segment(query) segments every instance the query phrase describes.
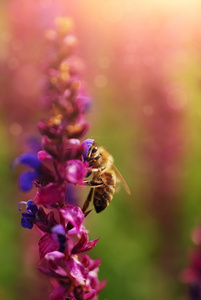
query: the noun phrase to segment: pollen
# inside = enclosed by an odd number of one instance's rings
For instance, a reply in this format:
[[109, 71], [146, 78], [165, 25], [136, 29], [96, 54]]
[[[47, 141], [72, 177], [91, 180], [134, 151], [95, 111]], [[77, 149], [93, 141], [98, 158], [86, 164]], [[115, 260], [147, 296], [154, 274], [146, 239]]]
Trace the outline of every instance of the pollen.
[[54, 117], [50, 118], [49, 123], [49, 125], [60, 125], [62, 121], [62, 117], [63, 119], [62, 114], [57, 114], [59, 115], [53, 116]]
[[57, 17], [55, 22], [57, 27], [57, 31], [61, 36], [65, 36], [66, 35], [73, 29], [74, 25], [73, 20], [70, 18], [65, 18], [59, 17], [58, 19]]
[[56, 86], [58, 82], [58, 78], [54, 76], [52, 77], [50, 77], [50, 83], [54, 86]]
[[61, 72], [65, 72], [69, 70], [69, 64], [65, 61], [61, 63], [59, 67], [59, 68]]
[[72, 84], [72, 89], [75, 91], [79, 90], [79, 89], [81, 86], [81, 82], [77, 80], [76, 82], [75, 80]]
[[69, 81], [70, 77], [70, 75], [68, 71], [62, 71], [60, 74], [60, 79], [65, 82], [68, 81]]

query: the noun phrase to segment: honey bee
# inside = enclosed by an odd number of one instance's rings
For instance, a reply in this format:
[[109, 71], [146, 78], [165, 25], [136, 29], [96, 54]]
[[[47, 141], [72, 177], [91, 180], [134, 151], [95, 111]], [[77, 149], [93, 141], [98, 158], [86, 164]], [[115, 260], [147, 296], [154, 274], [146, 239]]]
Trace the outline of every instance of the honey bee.
[[87, 185], [91, 187], [89, 194], [83, 206], [83, 211], [84, 213], [87, 209], [91, 200], [93, 199], [93, 204], [97, 213], [103, 211], [111, 202], [115, 192], [116, 187], [117, 177], [121, 180], [128, 194], [130, 194], [130, 190], [123, 177], [114, 164], [114, 160], [112, 155], [103, 147], [98, 145], [92, 140], [85, 140], [88, 141], [88, 147], [85, 159], [89, 164], [89, 170], [92, 174], [92, 180], [87, 180], [83, 182]]

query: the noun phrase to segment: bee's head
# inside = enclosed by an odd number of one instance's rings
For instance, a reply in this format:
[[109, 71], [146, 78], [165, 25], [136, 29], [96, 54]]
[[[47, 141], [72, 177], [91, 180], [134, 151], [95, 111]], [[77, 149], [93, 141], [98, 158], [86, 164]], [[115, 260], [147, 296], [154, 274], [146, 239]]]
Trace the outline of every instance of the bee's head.
[[93, 158], [97, 156], [98, 154], [98, 149], [97, 145], [93, 142], [93, 143], [90, 148], [87, 155], [87, 159], [90, 160], [90, 158]]

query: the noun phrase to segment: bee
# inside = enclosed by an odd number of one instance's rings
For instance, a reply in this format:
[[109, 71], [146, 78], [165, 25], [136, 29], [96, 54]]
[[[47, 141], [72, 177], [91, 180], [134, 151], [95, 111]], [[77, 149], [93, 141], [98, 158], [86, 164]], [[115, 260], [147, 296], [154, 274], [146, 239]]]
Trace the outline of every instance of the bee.
[[114, 164], [114, 160], [112, 155], [103, 147], [97, 145], [93, 140], [89, 139], [85, 141], [87, 146], [87, 150], [84, 158], [89, 164], [89, 170], [92, 174], [92, 180], [84, 180], [85, 185], [87, 185], [91, 187], [89, 194], [83, 206], [83, 212], [86, 211], [92, 199], [93, 199], [93, 204], [97, 213], [101, 212], [109, 205], [112, 200], [115, 193], [116, 188], [117, 176], [121, 180], [128, 194], [130, 194], [130, 190], [123, 177]]

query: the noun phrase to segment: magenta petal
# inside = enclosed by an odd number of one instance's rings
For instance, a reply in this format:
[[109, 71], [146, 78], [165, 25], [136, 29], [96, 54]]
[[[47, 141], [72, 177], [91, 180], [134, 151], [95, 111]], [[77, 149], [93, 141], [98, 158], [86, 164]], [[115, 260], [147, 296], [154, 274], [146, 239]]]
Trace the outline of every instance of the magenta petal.
[[40, 259], [41, 258], [43, 258], [48, 252], [52, 252], [53, 251], [58, 250], [59, 246], [57, 241], [54, 240], [51, 233], [48, 233], [46, 234], [40, 239], [38, 244], [39, 246]]
[[75, 260], [72, 256], [70, 259], [66, 261], [66, 266], [71, 276], [75, 278], [81, 285], [85, 284], [87, 275], [87, 271], [85, 269], [82, 265], [82, 264], [76, 261]]
[[39, 266], [37, 267], [39, 271], [48, 276], [53, 278], [60, 279], [66, 278], [66, 274], [64, 275], [57, 273], [53, 270], [49, 268], [41, 266]]
[[97, 287], [97, 292], [100, 293], [105, 287], [107, 283], [107, 280], [104, 280], [100, 282], [98, 288]]
[[90, 249], [94, 248], [97, 243], [99, 239], [100, 238], [96, 239], [92, 241], [87, 242], [83, 247], [79, 249], [79, 253], [90, 250]]
[[39, 204], [43, 205], [47, 208], [49, 208], [58, 204], [65, 198], [65, 188], [62, 186], [56, 183], [51, 183], [47, 185], [40, 188], [40, 190], [38, 191], [35, 199], [37, 200], [37, 204]]
[[41, 161], [47, 159], [52, 159], [52, 157], [49, 153], [44, 150], [42, 150], [38, 152], [37, 155], [38, 157]]
[[86, 269], [87, 268], [90, 272], [91, 271], [97, 268], [101, 263], [101, 259], [99, 258], [95, 260], [92, 260], [88, 255], [84, 255], [82, 261], [82, 263]]
[[63, 300], [65, 296], [66, 291], [66, 287], [64, 287], [60, 285], [54, 289], [50, 295], [50, 300]]
[[59, 260], [65, 257], [64, 253], [62, 253], [58, 251], [51, 251], [53, 252], [48, 252], [45, 256], [46, 259], [50, 261], [54, 261]]
[[79, 231], [74, 227], [68, 231], [68, 234], [71, 235], [77, 235], [82, 233], [87, 231], [86, 230], [83, 224], [82, 224], [79, 230]]
[[71, 223], [76, 229], [79, 234], [81, 227], [81, 226], [84, 220], [85, 215], [83, 213], [80, 207], [77, 206], [67, 205], [68, 206], [64, 209], [60, 209], [60, 211], [66, 221]]
[[88, 240], [88, 236], [87, 233], [82, 233], [81, 237], [79, 241], [73, 248], [71, 252], [71, 254], [76, 254], [80, 252], [79, 250], [83, 248], [86, 244]]
[[96, 269], [101, 263], [101, 259], [99, 258], [95, 260], [91, 263], [91, 264], [89, 269], [90, 271]]
[[84, 232], [81, 237], [79, 241], [73, 248], [71, 252], [72, 254], [76, 254], [87, 251], [93, 248], [97, 243], [99, 239], [94, 240], [92, 241], [88, 241], [88, 236], [86, 232]]
[[39, 271], [46, 275], [50, 277], [55, 277], [54, 274], [54, 272], [47, 267], [39, 266], [37, 267]]
[[92, 290], [91, 292], [84, 294], [84, 300], [93, 300], [97, 298], [93, 298], [97, 295], [97, 291], [96, 290]]
[[47, 214], [46, 214], [42, 207], [39, 207], [38, 214], [37, 212], [37, 217], [35, 223], [35, 224], [38, 228], [44, 232], [50, 232], [52, 227], [56, 225], [57, 223], [54, 217], [53, 211]]
[[86, 176], [87, 171], [86, 170], [86, 165], [82, 162], [79, 160], [69, 160], [66, 165], [66, 178], [69, 183], [78, 184], [83, 184], [83, 181]]

